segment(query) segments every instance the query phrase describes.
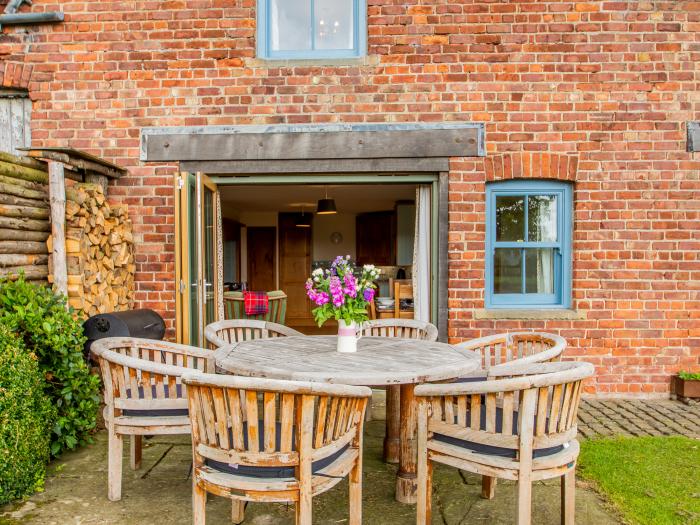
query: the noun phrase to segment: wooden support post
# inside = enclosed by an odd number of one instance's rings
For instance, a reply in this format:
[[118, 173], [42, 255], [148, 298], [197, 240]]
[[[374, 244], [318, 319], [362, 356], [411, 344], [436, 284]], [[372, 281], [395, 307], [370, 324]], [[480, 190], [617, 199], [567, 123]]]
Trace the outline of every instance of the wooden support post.
[[386, 422], [385, 427], [386, 427], [384, 443], [384, 458], [387, 463], [398, 463], [400, 454], [400, 385], [391, 385], [386, 387]]
[[68, 292], [67, 266], [65, 240], [65, 218], [66, 198], [64, 172], [64, 167], [62, 163], [56, 162], [49, 162], [49, 189], [51, 216], [52, 246], [52, 257], [54, 288], [55, 291], [67, 296]]
[[396, 482], [396, 500], [402, 503], [417, 503], [417, 445], [416, 441], [417, 423], [416, 406], [414, 392], [415, 384], [402, 384], [400, 388], [400, 439], [400, 464]]

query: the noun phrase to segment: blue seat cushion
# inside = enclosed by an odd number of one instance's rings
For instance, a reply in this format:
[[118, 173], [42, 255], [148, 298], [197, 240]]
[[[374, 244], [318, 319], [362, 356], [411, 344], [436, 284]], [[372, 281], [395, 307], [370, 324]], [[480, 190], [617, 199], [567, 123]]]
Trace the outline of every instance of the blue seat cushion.
[[[226, 473], [255, 478], [294, 478], [295, 474], [294, 467], [277, 466], [263, 467], [243, 465], [234, 465], [209, 459], [205, 459], [205, 464], [211, 468]], [[333, 463], [336, 460], [348, 449], [349, 445], [347, 445], [331, 455], [313, 462], [312, 465], [312, 471], [315, 475], [321, 470]], [[277, 421], [275, 451], [279, 451], [281, 447], [281, 424]], [[248, 450], [247, 423], [243, 422], [243, 432], [244, 448]], [[264, 450], [264, 436], [262, 431], [258, 431], [259, 443], [259, 450]], [[292, 450], [296, 450], [296, 433], [293, 431], [292, 440]], [[263, 428], [264, 424], [263, 420], [259, 420], [259, 430]], [[228, 433], [232, 434], [230, 428]]]
[[[435, 433], [432, 439], [459, 447], [467, 449], [475, 453], [513, 459], [517, 458], [517, 449], [482, 444], [441, 434]], [[564, 449], [564, 444], [559, 446], [537, 449], [533, 449], [533, 457], [538, 458], [556, 454]], [[501, 408], [497, 406], [496, 411], [496, 433], [502, 432], [503, 424], [503, 412]], [[480, 410], [480, 430], [485, 431], [486, 419], [486, 407], [482, 404]], [[514, 410], [512, 427], [514, 434], [517, 433], [518, 425], [518, 412]], [[471, 415], [470, 410], [467, 410], [467, 422]]]
[[[162, 409], [142, 410], [124, 409], [122, 412], [124, 416], [137, 417], [165, 417], [188, 416], [188, 409]], [[176, 396], [171, 398], [169, 394], [169, 385], [164, 385], [165, 398], [174, 399], [182, 399], [182, 384], [176, 384]], [[139, 385], [138, 390], [139, 399], [144, 399], [144, 388]], [[152, 397], [156, 399], [156, 385], [151, 386], [152, 392]], [[131, 389], [126, 389], [126, 398], [132, 398]]]
[[468, 383], [486, 381], [488, 377], [484, 376], [478, 376], [474, 377], [470, 376], [468, 377], [462, 377], [458, 378], [453, 381], [455, 383]]

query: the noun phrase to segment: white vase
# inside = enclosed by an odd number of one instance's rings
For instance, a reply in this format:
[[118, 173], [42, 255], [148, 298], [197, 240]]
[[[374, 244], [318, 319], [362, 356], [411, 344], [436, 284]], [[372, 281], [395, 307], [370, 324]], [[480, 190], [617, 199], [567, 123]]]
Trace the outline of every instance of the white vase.
[[337, 351], [341, 353], [352, 353], [357, 351], [357, 343], [359, 339], [357, 332], [357, 325], [355, 320], [348, 324], [342, 319], [338, 321], [338, 325]]

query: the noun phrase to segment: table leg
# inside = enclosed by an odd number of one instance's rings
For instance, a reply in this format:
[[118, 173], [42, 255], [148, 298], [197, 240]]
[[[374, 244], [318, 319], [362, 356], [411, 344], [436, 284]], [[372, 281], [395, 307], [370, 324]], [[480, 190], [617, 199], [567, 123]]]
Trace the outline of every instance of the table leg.
[[400, 396], [400, 463], [396, 485], [396, 500], [403, 503], [416, 503], [417, 499], [417, 443], [416, 439], [417, 429], [417, 417], [414, 393], [415, 385], [411, 384], [401, 385]]
[[400, 449], [400, 386], [398, 385], [386, 386], [386, 427], [384, 443], [384, 460], [389, 463], [399, 463]]

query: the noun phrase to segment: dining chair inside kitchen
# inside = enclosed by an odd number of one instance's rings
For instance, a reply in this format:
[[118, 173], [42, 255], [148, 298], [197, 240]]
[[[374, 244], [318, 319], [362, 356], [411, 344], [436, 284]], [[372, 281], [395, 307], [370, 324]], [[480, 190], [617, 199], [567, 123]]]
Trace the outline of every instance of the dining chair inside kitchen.
[[407, 300], [408, 299], [413, 300], [413, 289], [412, 280], [408, 279], [404, 280], [400, 280], [396, 279], [393, 284], [394, 288], [394, 297], [395, 301], [394, 306], [394, 318], [413, 319], [414, 317], [414, 310], [412, 306], [410, 309], [406, 308], [402, 309], [401, 306], [402, 300]]

